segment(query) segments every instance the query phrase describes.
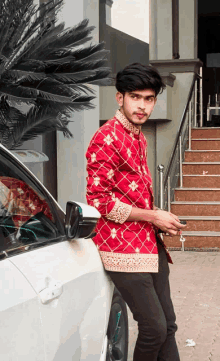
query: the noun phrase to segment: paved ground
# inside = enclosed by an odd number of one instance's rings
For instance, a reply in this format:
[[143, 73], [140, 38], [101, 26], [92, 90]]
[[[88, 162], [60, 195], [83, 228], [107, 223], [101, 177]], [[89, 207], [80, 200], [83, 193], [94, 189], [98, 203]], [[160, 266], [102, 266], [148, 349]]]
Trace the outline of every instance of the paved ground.
[[[180, 354], [181, 361], [220, 361], [220, 252], [208, 252], [172, 251], [171, 254], [174, 264], [170, 266], [170, 278], [172, 297], [177, 318], [178, 330], [176, 336]], [[129, 354], [128, 361], [132, 361], [132, 356], [137, 336], [137, 328], [136, 323], [133, 319], [129, 311]], [[186, 339], [191, 339], [197, 344], [192, 347], [186, 346]]]

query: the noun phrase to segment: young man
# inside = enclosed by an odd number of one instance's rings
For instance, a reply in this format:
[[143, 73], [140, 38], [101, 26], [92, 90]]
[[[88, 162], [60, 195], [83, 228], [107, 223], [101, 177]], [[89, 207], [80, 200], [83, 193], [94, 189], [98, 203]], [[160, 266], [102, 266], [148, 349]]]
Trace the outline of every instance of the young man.
[[155, 208], [154, 203], [151, 175], [147, 163], [146, 141], [140, 127], [146, 122], [153, 110], [157, 100], [157, 96], [165, 87], [159, 74], [153, 67], [135, 63], [128, 66], [117, 74], [116, 83], [117, 92], [116, 98], [120, 108], [112, 119], [108, 121], [96, 132], [91, 141], [86, 154], [88, 175], [87, 180], [87, 202], [99, 210], [101, 217], [96, 228], [97, 235], [93, 239], [99, 251], [105, 268], [133, 314], [134, 319], [138, 322], [139, 333], [134, 352], [134, 361], [179, 361], [179, 356], [175, 338], [177, 327], [175, 323], [175, 315], [170, 295], [168, 261], [172, 263], [170, 256], [158, 234], [159, 229], [174, 236], [184, 227], [174, 214]]

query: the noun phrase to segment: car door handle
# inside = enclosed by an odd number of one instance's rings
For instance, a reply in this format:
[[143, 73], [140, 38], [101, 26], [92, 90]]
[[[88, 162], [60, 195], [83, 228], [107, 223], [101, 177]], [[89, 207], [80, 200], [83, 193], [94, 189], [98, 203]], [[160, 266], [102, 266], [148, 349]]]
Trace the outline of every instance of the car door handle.
[[47, 287], [41, 291], [40, 290], [39, 294], [38, 294], [40, 298], [42, 303], [45, 304], [49, 303], [50, 302], [56, 298], [60, 297], [63, 291], [63, 287], [62, 283], [58, 281], [55, 281]]

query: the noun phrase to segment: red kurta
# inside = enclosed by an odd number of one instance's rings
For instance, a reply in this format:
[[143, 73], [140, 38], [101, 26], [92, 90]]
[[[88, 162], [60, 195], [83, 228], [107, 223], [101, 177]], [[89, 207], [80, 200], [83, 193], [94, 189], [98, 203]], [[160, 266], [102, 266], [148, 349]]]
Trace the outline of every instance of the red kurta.
[[152, 224], [148, 222], [134, 221], [127, 221], [133, 207], [148, 209], [153, 209], [153, 201], [152, 178], [147, 163], [146, 151], [147, 147], [146, 139], [141, 131], [126, 119], [120, 111], [117, 111], [115, 117], [107, 122], [96, 132], [91, 141], [86, 154], [88, 175], [87, 180], [87, 198], [88, 204], [95, 206], [102, 216], [97, 224], [96, 230], [97, 234], [93, 239], [99, 250], [104, 266], [106, 270], [122, 272], [158, 272], [158, 249], [156, 239], [156, 227]]

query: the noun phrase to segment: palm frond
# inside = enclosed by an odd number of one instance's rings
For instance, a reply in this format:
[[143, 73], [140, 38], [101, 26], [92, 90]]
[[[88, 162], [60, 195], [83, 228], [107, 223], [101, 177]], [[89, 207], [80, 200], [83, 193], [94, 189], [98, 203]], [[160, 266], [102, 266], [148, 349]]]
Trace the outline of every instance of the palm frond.
[[[56, 113], [52, 108], [48, 107], [41, 107], [35, 106], [30, 109], [26, 115], [21, 112], [16, 112], [16, 116], [7, 127], [7, 130], [5, 127], [5, 123], [2, 116], [2, 112], [0, 110], [0, 139], [3, 145], [11, 149], [15, 148], [21, 144], [26, 140], [33, 139], [37, 136], [44, 133], [46, 129], [47, 131], [58, 130], [63, 132], [65, 136], [70, 137], [72, 136], [71, 132], [69, 131], [67, 127], [69, 120], [64, 116], [60, 113]], [[4, 133], [1, 131], [4, 130]]]
[[17, 69], [13, 69], [6, 72], [2, 75], [2, 81], [7, 81], [5, 80], [9, 79], [15, 83], [19, 82], [21, 80], [41, 80], [45, 78], [45, 74], [46, 73], [42, 72], [26, 71]]
[[[7, 65], [7, 69], [11, 68], [25, 57], [28, 57], [28, 55], [38, 42], [47, 32], [55, 21], [56, 20], [50, 20], [50, 22], [45, 21], [45, 19], [49, 19], [51, 14], [56, 14], [56, 9], [61, 7], [63, 3], [63, 0], [59, 0], [59, 3], [55, 3], [51, 0], [47, 3], [43, 4], [36, 8], [34, 13], [39, 14], [33, 22], [31, 17], [30, 22], [28, 29], [29, 35], [24, 42], [23, 36], [20, 41], [13, 50], [12, 57]], [[10, 2], [15, 2], [17, 5], [22, 0], [7, 0]], [[32, 3], [31, 10], [33, 7], [33, 0], [25, 0]], [[13, 17], [14, 13], [10, 16]]]
[[44, 51], [41, 56], [40, 55], [41, 60], [56, 60], [61, 59], [66, 57], [71, 58], [75, 60], [80, 60], [80, 59], [89, 57], [93, 55], [93, 56], [97, 56], [98, 59], [105, 56], [110, 52], [106, 50], [105, 51], [105, 46], [104, 42], [101, 42], [101, 43], [89, 46], [75, 50], [69, 49], [71, 48], [60, 47], [58, 50], [50, 47], [46, 49], [44, 49]]
[[17, 44], [17, 47], [21, 38], [22, 38], [25, 31], [27, 25], [35, 13], [36, 6], [33, 6], [32, 1], [30, 3], [30, 1], [22, 7], [21, 6], [17, 12], [16, 12], [14, 20], [10, 30], [11, 30], [9, 35], [8, 33], [8, 40], [4, 47], [4, 54], [9, 57], [11, 53]]
[[[65, 29], [64, 30], [57, 38], [51, 41], [50, 47], [55, 49], [64, 48], [77, 46], [80, 44], [77, 42], [80, 42], [87, 38], [95, 28], [94, 26], [87, 27], [89, 22], [88, 19], [85, 19], [82, 21], [74, 27]], [[80, 45], [82, 44], [81, 42]]]
[[110, 69], [105, 65], [108, 52], [105, 48], [103, 43], [92, 45], [88, 44], [92, 37], [93, 26], [89, 26], [87, 18], [74, 27], [66, 28], [64, 23], [56, 25], [57, 16], [65, 0], [50, 0], [39, 6], [34, 6], [34, 0], [0, 0], [0, 139], [8, 148], [14, 148], [25, 140], [33, 138], [48, 131], [57, 130], [64, 132], [65, 136], [72, 136], [68, 129], [68, 125], [72, 112], [95, 108], [92, 102], [95, 97], [95, 88], [91, 85], [107, 85], [110, 77]]

